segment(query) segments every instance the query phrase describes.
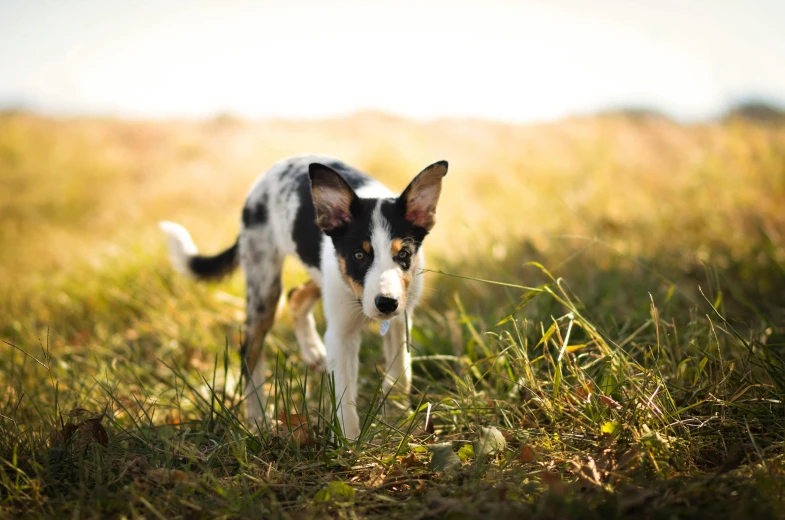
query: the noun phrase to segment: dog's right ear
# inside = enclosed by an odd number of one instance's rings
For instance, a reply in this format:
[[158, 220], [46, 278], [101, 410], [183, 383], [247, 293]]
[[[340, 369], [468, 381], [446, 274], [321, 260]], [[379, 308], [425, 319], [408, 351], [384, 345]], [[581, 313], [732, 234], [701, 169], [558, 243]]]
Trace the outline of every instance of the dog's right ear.
[[406, 220], [430, 232], [435, 223], [436, 207], [440, 196], [443, 177], [447, 174], [448, 165], [447, 161], [439, 161], [422, 170], [410, 183], [399, 198], [399, 205], [402, 205]]
[[309, 173], [312, 195], [316, 213], [316, 223], [318, 227], [328, 234], [334, 230], [350, 222], [352, 218], [351, 207], [357, 196], [354, 191], [343, 178], [334, 170], [324, 165], [312, 162], [309, 166]]

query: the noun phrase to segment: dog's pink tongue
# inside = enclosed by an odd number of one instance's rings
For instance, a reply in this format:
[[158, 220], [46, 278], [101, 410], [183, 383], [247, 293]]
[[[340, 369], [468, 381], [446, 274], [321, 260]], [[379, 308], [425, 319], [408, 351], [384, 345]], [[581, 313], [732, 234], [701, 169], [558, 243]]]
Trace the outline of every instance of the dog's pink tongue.
[[380, 327], [380, 334], [383, 336], [388, 332], [390, 325], [389, 319], [388, 321], [382, 321]]

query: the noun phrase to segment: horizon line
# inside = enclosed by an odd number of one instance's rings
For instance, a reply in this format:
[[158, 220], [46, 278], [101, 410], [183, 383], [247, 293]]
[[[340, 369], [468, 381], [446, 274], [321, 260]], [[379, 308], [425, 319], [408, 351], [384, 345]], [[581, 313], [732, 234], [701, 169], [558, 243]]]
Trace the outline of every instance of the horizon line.
[[5, 115], [18, 113], [53, 119], [109, 119], [127, 121], [173, 122], [177, 121], [190, 122], [214, 121], [223, 118], [247, 122], [278, 121], [321, 121], [346, 119], [366, 115], [372, 115], [426, 123], [432, 123], [444, 121], [473, 121], [515, 125], [543, 124], [578, 118], [619, 115], [660, 118], [683, 124], [695, 124], [719, 121], [730, 116], [732, 112], [751, 107], [762, 107], [785, 116], [785, 103], [766, 96], [751, 95], [742, 97], [735, 101], [726, 103], [724, 108], [706, 113], [701, 116], [680, 116], [672, 112], [652, 104], [621, 103], [587, 111], [576, 111], [551, 117], [532, 118], [527, 120], [504, 119], [490, 116], [474, 115], [446, 114], [420, 117], [380, 108], [368, 107], [328, 114], [316, 115], [250, 115], [230, 110], [218, 110], [198, 115], [194, 114], [166, 114], [156, 115], [140, 113], [136, 114], [108, 110], [48, 108], [36, 103], [0, 100], [0, 115]]

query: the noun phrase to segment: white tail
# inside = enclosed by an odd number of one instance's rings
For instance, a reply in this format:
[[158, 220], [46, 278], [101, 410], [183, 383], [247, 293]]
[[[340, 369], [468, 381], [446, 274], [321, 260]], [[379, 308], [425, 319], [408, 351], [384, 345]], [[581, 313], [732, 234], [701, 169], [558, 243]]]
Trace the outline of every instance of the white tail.
[[173, 222], [165, 221], [159, 222], [160, 228], [166, 233], [170, 259], [174, 269], [178, 272], [185, 275], [194, 276], [189, 264], [190, 259], [198, 254], [198, 250], [189, 233], [183, 226]]

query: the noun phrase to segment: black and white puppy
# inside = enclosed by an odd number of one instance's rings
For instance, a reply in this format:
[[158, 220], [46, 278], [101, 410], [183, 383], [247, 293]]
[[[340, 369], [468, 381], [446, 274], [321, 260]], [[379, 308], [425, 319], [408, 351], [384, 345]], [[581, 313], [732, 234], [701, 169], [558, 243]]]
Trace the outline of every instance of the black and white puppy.
[[[311, 281], [289, 292], [289, 304], [303, 360], [314, 369], [326, 369], [334, 375], [339, 418], [346, 438], [356, 439], [361, 428], [356, 408], [360, 328], [369, 320], [388, 322], [389, 330], [383, 337], [386, 372], [383, 389], [408, 396], [411, 384], [410, 355], [406, 346], [404, 310], [410, 318], [422, 292], [422, 241], [435, 225], [435, 213], [447, 167], [445, 160], [432, 164], [417, 175], [399, 197], [369, 176], [331, 157], [308, 155], [284, 159], [255, 181], [243, 208], [241, 230], [235, 245], [214, 256], [201, 256], [187, 230], [178, 224], [162, 221], [161, 228], [167, 233], [171, 260], [176, 270], [200, 279], [213, 278], [227, 274], [240, 264], [245, 272], [247, 297], [245, 339], [242, 349], [247, 418], [251, 424], [265, 413], [263, 346], [265, 335], [271, 329], [282, 288], [281, 278], [284, 256], [296, 255], [311, 275]], [[312, 309], [321, 295], [327, 326], [323, 344], [316, 329]]]

